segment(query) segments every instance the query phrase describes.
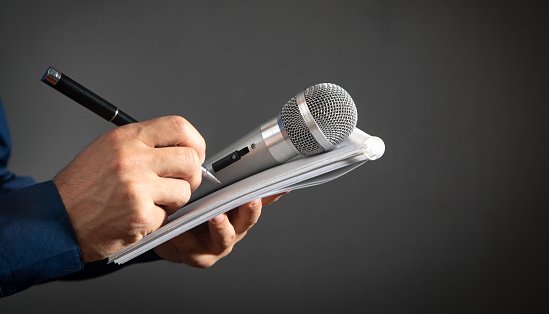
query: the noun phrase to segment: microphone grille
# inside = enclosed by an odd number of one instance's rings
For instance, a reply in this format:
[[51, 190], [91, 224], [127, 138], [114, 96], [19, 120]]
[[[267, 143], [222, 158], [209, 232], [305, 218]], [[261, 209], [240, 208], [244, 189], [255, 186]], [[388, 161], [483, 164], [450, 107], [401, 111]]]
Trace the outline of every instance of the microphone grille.
[[[357, 112], [355, 104], [351, 97], [344, 89], [337, 85], [329, 83], [324, 83], [309, 87], [304, 92], [305, 101], [314, 120], [326, 138], [332, 145], [336, 146], [342, 142], [348, 137], [355, 127], [357, 122]], [[324, 148], [314, 139], [301, 114], [295, 97], [294, 97], [284, 105], [280, 114], [281, 120], [292, 143], [301, 154], [307, 155], [311, 155], [323, 152]]]

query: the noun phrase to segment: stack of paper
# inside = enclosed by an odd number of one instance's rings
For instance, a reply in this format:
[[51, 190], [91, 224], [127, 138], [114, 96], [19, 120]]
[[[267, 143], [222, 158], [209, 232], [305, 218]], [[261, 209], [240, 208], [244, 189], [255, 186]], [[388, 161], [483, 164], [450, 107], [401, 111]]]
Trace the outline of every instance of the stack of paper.
[[383, 155], [385, 148], [383, 141], [377, 137], [373, 137], [356, 128], [346, 141], [342, 143], [334, 150], [316, 155], [295, 159], [246, 178], [203, 197], [185, 206], [169, 217], [169, 222], [165, 225], [137, 242], [115, 253], [109, 257], [109, 262], [122, 264], [170, 239], [183, 233], [203, 223], [216, 216], [253, 200], [287, 191], [321, 184], [332, 180], [354, 169], [369, 160], [375, 160]]

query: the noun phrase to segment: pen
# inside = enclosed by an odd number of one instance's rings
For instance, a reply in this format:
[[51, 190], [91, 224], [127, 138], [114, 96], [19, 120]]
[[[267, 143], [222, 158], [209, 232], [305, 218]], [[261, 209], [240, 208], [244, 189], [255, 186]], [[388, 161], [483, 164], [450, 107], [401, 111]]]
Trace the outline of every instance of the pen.
[[[139, 122], [118, 108], [62, 73], [51, 67], [49, 67], [41, 80], [43, 82], [75, 101], [106, 120], [113, 123], [118, 126], [136, 122]], [[203, 166], [201, 166], [202, 174], [203, 177], [215, 183], [222, 183]]]

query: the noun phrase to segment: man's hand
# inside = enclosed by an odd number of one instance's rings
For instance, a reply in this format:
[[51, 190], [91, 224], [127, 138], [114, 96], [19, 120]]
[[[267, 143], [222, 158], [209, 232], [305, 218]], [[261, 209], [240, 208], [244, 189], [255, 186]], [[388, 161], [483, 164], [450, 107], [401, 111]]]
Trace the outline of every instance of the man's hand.
[[176, 262], [181, 262], [195, 267], [204, 268], [212, 266], [216, 262], [230, 253], [236, 243], [242, 239], [250, 228], [257, 222], [261, 212], [262, 206], [265, 206], [276, 201], [286, 192], [261, 199], [245, 204], [224, 214], [218, 215], [206, 223], [200, 225], [160, 245], [154, 249], [155, 253], [165, 260]]
[[187, 203], [192, 192], [200, 185], [202, 177], [200, 166], [204, 162], [205, 150], [205, 141], [191, 124], [181, 117], [170, 116], [118, 127], [106, 133], [87, 147], [62, 171], [53, 180], [64, 204], [78, 241], [84, 262], [89, 262], [102, 259], [130, 244], [134, 243], [163, 224], [167, 216]]

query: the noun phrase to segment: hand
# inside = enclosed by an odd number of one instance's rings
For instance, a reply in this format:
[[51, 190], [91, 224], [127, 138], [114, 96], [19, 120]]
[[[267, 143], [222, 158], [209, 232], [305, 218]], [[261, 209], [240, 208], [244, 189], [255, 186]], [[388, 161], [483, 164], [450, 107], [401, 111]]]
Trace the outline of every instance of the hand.
[[216, 262], [230, 253], [236, 243], [242, 239], [250, 228], [257, 222], [260, 215], [262, 207], [274, 202], [278, 200], [286, 192], [253, 201], [243, 205], [226, 213], [217, 216], [207, 222], [192, 229], [160, 245], [154, 249], [155, 253], [165, 260], [184, 263], [194, 267], [205, 268], [212, 266]]
[[53, 180], [58, 190], [77, 238], [84, 262], [89, 262], [103, 259], [126, 246], [139, 240], [162, 225], [166, 220], [167, 215], [174, 212], [188, 202], [191, 194], [201, 183], [202, 175], [200, 167], [204, 160], [205, 152], [205, 141], [192, 125], [181, 117], [170, 116], [118, 127], [104, 134], [86, 148], [62, 171]]

